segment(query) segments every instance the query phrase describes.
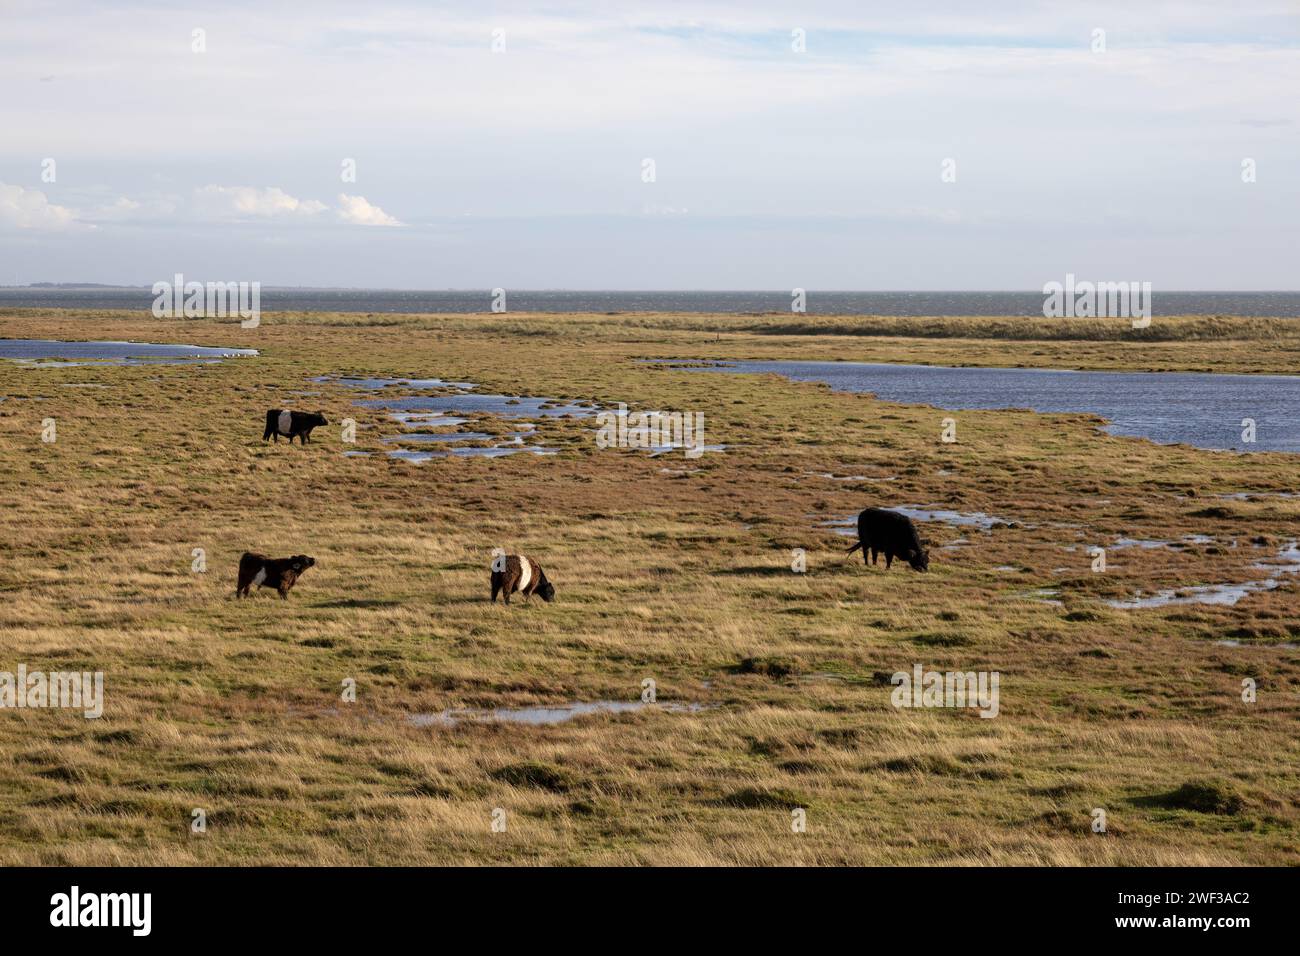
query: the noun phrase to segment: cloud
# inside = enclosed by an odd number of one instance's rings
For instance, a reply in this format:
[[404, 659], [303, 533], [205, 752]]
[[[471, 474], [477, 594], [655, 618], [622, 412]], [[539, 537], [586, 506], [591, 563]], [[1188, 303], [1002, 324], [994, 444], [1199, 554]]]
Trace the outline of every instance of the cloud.
[[177, 211], [177, 204], [174, 200], [166, 198], [147, 198], [139, 200], [121, 196], [110, 202], [104, 202], [88, 207], [80, 218], [88, 222], [157, 222], [171, 219]]
[[[235, 221], [260, 220], [288, 220], [326, 222], [321, 216], [332, 208], [319, 200], [298, 198], [277, 187], [229, 186], [211, 184], [195, 189], [191, 215], [200, 220]], [[345, 224], [375, 226], [402, 226], [401, 222], [364, 198], [340, 193], [337, 198], [336, 220]], [[131, 200], [124, 199], [118, 201], [124, 212]]]
[[342, 193], [338, 194], [339, 216], [341, 221], [352, 224], [376, 226], [402, 226], [401, 222], [388, 214], [378, 206], [373, 205], [362, 196], [351, 196]]
[[0, 226], [10, 226], [22, 229], [49, 230], [63, 230], [75, 224], [76, 214], [72, 209], [51, 203], [43, 192], [0, 182]]
[[311, 217], [326, 211], [328, 207], [317, 200], [299, 199], [276, 187], [227, 186], [207, 185], [195, 190], [195, 210], [201, 217], [221, 219], [258, 219], [288, 217]]

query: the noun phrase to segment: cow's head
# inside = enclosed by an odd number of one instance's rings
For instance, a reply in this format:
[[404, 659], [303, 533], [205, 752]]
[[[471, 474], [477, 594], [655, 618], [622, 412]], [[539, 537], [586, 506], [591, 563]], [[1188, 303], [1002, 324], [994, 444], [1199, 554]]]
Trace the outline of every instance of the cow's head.
[[542, 597], [544, 601], [549, 602], [553, 601], [555, 594], [555, 587], [548, 581], [543, 581], [535, 592]]
[[318, 411], [311, 417], [315, 426], [324, 426], [328, 424], [328, 422], [322, 412]]
[[918, 571], [924, 572], [928, 571], [928, 550], [922, 549], [909, 549], [905, 557], [912, 568]]
[[307, 568], [312, 567], [316, 563], [313, 557], [305, 555], [297, 555], [290, 559], [290, 567], [298, 574], [303, 573]]

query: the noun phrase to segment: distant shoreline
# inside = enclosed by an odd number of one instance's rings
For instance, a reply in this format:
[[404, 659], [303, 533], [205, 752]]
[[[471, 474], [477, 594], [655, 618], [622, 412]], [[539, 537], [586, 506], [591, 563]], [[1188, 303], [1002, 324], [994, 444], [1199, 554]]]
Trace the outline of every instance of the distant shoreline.
[[[806, 291], [806, 313], [793, 312], [791, 291], [598, 291], [506, 289], [506, 312], [607, 314], [654, 313], [814, 316], [993, 317], [1043, 318], [1042, 291], [886, 291]], [[373, 290], [262, 286], [261, 306], [265, 311], [414, 314], [472, 314], [493, 312], [493, 290]], [[1215, 292], [1163, 292], [1157, 289], [1152, 296], [1152, 313], [1159, 316], [1191, 315], [1300, 318], [1300, 291]], [[154, 296], [150, 287], [40, 285], [0, 288], [0, 308], [66, 308], [108, 310], [151, 308]]]

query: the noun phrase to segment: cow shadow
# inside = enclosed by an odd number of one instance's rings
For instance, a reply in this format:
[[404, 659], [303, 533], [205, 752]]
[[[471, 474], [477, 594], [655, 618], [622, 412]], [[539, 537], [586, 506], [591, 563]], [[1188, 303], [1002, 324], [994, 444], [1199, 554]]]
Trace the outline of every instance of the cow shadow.
[[753, 565], [723, 568], [714, 573], [726, 576], [769, 576], [790, 575], [794, 573], [788, 565]]
[[331, 601], [319, 602], [307, 605], [314, 608], [346, 609], [357, 608], [378, 608], [399, 606], [401, 602], [397, 600], [381, 599], [350, 598]]

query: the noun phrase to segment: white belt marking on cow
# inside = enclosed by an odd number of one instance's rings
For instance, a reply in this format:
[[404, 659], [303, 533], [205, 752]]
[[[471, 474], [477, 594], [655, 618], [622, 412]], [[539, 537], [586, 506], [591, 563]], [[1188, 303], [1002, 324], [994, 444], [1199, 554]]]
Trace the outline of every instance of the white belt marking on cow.
[[522, 592], [526, 589], [532, 579], [531, 566], [530, 560], [525, 556], [520, 555], [519, 559], [521, 567], [521, 577], [518, 586], [518, 590]]
[[291, 434], [292, 414], [291, 410], [284, 410], [279, 413], [277, 427], [279, 434], [287, 435]]
[[252, 582], [252, 586], [258, 586], [260, 587], [267, 577], [267, 572], [265, 567], [263, 566], [256, 574]]

